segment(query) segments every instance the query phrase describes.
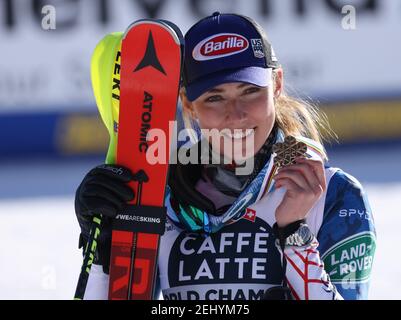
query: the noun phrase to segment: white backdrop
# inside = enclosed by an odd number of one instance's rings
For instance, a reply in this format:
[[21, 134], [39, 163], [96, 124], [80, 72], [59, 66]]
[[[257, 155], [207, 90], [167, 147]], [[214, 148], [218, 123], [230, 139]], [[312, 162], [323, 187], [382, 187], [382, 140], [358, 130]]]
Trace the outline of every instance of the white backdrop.
[[[0, 89], [0, 112], [35, 110], [48, 110], [93, 108], [94, 101], [90, 85], [90, 56], [97, 42], [108, 32], [124, 30], [132, 21], [153, 15], [173, 21], [185, 32], [194, 22], [216, 10], [223, 12], [238, 12], [252, 17], [265, 27], [277, 54], [285, 69], [289, 85], [303, 94], [331, 99], [378, 97], [385, 97], [401, 94], [401, 1], [396, 0], [195, 0], [28, 0], [14, 0], [8, 8], [5, 1], [0, 3]], [[356, 9], [356, 30], [345, 30], [341, 27], [343, 16], [336, 8], [346, 4], [353, 4]], [[42, 30], [40, 8], [46, 4], [54, 5], [56, 9], [56, 30]], [[40, 12], [35, 16], [33, 9], [36, 5]]]

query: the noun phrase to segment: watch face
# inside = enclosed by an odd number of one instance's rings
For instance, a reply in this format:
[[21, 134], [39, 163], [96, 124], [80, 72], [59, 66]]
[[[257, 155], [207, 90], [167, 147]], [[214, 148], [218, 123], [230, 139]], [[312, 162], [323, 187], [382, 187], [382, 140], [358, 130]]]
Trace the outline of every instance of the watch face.
[[286, 245], [293, 246], [304, 246], [310, 243], [314, 238], [314, 237], [308, 226], [305, 224], [301, 224], [301, 225], [296, 232], [295, 232], [286, 239]]
[[310, 238], [311, 234], [311, 232], [309, 228], [306, 224], [302, 224], [298, 230], [295, 232], [297, 233], [303, 238], [301, 239], [308, 240]]

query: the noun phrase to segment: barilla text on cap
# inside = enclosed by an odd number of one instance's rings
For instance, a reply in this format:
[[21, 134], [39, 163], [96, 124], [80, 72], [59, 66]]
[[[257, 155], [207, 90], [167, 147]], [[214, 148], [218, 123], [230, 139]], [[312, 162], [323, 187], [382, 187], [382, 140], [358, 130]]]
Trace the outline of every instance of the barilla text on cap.
[[210, 60], [224, 57], [240, 53], [247, 49], [249, 46], [249, 41], [244, 37], [238, 34], [228, 33], [221, 33], [209, 37], [199, 42], [194, 48], [192, 54], [194, 59], [198, 61]]

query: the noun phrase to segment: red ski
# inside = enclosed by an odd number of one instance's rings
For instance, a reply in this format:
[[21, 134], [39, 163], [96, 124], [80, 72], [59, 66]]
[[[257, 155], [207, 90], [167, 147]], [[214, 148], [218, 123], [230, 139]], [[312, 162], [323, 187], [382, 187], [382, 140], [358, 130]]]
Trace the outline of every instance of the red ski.
[[169, 159], [171, 138], [169, 131], [169, 122], [175, 120], [182, 61], [183, 37], [178, 28], [168, 21], [148, 19], [135, 22], [127, 30], [122, 40], [121, 57], [120, 102], [117, 151], [117, 163], [129, 167], [136, 177], [131, 186], [135, 193], [135, 200], [124, 210], [116, 216], [113, 227], [110, 269], [109, 299], [152, 299], [157, 266], [157, 258], [160, 235], [164, 233], [165, 213], [164, 201], [168, 170], [168, 163], [150, 164], [148, 160], [154, 150], [151, 143], [160, 143], [160, 141], [151, 142], [147, 139], [149, 130], [157, 129], [165, 135], [167, 145], [165, 149], [167, 163]]

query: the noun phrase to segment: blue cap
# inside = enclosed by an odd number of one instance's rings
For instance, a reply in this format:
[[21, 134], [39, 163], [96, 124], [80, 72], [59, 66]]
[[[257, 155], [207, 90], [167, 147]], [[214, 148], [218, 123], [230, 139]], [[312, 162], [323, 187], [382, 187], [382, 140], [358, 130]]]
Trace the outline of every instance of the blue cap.
[[192, 27], [185, 35], [185, 55], [183, 79], [188, 100], [193, 101], [208, 90], [220, 84], [231, 82], [244, 82], [263, 87], [270, 85], [272, 69], [279, 66], [273, 50], [266, 38], [260, 26], [251, 19], [242, 15], [232, 14], [221, 14], [217, 12], [212, 15], [201, 20]]

